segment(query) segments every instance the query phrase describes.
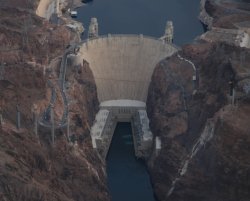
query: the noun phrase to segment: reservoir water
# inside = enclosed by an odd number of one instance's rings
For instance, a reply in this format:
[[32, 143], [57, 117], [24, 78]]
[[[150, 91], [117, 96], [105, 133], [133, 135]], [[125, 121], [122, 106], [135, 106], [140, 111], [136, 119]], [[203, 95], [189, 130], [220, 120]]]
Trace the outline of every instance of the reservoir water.
[[130, 123], [118, 123], [117, 125], [107, 159], [107, 164], [108, 184], [112, 198], [112, 201], [155, 201], [152, 188], [150, 183], [150, 179], [145, 166], [144, 162], [135, 158], [133, 141], [131, 127]]
[[114, 34], [142, 34], [159, 38], [164, 34], [165, 26], [167, 20], [173, 20], [175, 30], [174, 37], [174, 44], [181, 45], [191, 42], [194, 38], [203, 32], [203, 28], [198, 19], [199, 9], [199, 4], [200, 0], [159, 0], [155, 1], [149, 0], [95, 0], [77, 9], [78, 13], [76, 20], [81, 21], [87, 31], [91, 17], [95, 17], [98, 19], [99, 27], [99, 35], [105, 35], [109, 33]]

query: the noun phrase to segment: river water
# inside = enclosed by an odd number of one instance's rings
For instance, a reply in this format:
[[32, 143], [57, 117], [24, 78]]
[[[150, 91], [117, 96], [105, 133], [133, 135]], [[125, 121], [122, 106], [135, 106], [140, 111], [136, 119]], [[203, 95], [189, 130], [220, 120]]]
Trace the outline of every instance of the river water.
[[155, 1], [149, 0], [96, 0], [84, 6], [77, 9], [78, 15], [77, 20], [82, 22], [86, 30], [88, 29], [90, 18], [95, 16], [98, 20], [99, 26], [99, 35], [105, 35], [109, 33], [114, 34], [142, 34], [159, 38], [164, 34], [165, 26], [167, 20], [173, 20], [175, 30], [174, 39], [174, 44], [181, 45], [191, 42], [194, 38], [202, 33], [203, 29], [198, 19], [199, 9], [199, 4], [200, 0], [159, 0]]
[[143, 161], [135, 158], [133, 141], [131, 127], [130, 123], [118, 123], [117, 125], [107, 159], [107, 164], [108, 184], [112, 198], [112, 201], [155, 201], [151, 185], [149, 176], [146, 169]]

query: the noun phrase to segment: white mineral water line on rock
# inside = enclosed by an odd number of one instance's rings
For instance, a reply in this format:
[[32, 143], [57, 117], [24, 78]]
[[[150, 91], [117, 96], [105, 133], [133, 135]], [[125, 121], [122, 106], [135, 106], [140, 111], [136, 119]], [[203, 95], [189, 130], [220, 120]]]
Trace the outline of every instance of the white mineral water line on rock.
[[205, 147], [206, 143], [210, 141], [212, 138], [214, 134], [215, 123], [214, 122], [212, 119], [208, 119], [205, 127], [202, 133], [197, 142], [193, 145], [192, 150], [190, 155], [188, 155], [182, 167], [179, 171], [179, 175], [176, 177], [172, 183], [171, 187], [167, 194], [167, 197], [169, 197], [172, 193], [175, 188], [176, 183], [182, 176], [186, 174], [189, 164], [189, 163], [194, 156], [199, 152], [202, 147]]

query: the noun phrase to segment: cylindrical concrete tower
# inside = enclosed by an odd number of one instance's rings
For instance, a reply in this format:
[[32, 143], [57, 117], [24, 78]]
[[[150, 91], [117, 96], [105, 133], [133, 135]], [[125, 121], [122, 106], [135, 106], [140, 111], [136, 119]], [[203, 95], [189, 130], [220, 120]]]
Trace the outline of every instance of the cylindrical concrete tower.
[[174, 32], [173, 22], [171, 21], [167, 21], [165, 30], [165, 34], [164, 36], [165, 42], [170, 43], [172, 43], [173, 42]]
[[97, 38], [98, 36], [98, 25], [97, 18], [91, 18], [91, 21], [89, 27], [88, 34], [88, 38]]

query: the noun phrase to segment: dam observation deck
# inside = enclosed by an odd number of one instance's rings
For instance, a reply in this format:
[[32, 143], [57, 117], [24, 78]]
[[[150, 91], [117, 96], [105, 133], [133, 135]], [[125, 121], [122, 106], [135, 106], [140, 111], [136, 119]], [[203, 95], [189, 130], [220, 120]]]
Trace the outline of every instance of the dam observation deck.
[[99, 36], [83, 41], [80, 45], [80, 49], [75, 63], [81, 64], [83, 60], [88, 62], [93, 74], [97, 89], [97, 94], [100, 104], [100, 109], [96, 116], [95, 122], [91, 129], [92, 144], [93, 148], [97, 149], [101, 157], [105, 159], [109, 149], [117, 122], [130, 122], [132, 126], [135, 154], [137, 157], [148, 158], [153, 141], [153, 136], [149, 128], [149, 120], [146, 111], [146, 101], [148, 93], [148, 89], [154, 69], [159, 62], [167, 57], [169, 57], [178, 51], [178, 47], [168, 41], [147, 36], [139, 35], [109, 35], [105, 36]]

